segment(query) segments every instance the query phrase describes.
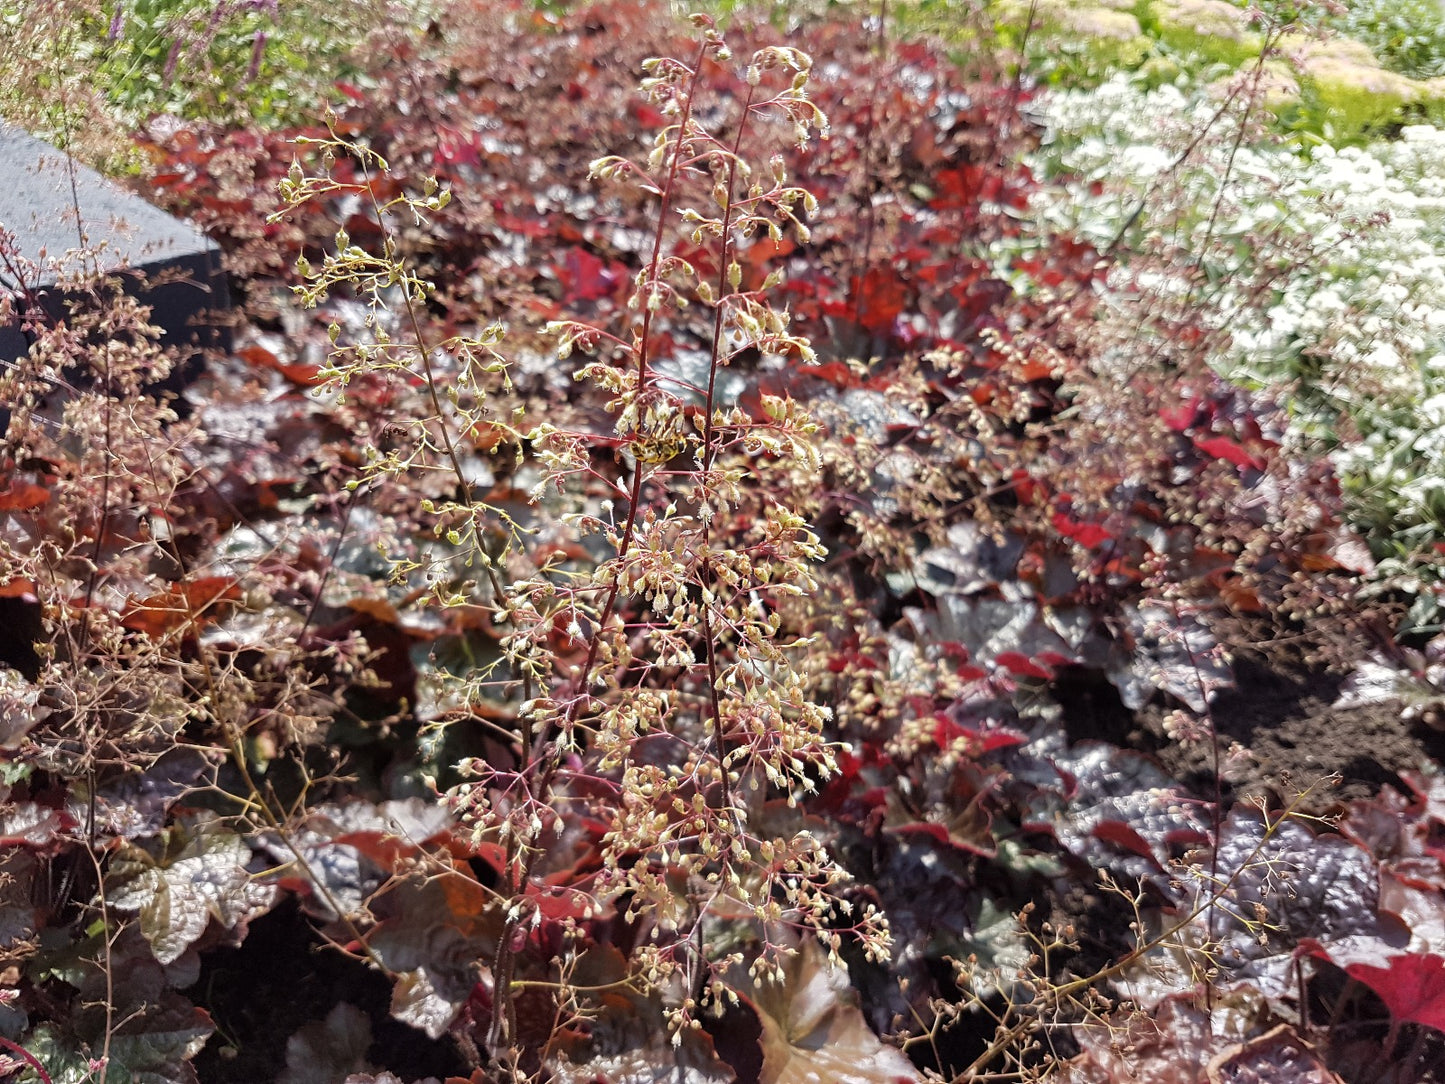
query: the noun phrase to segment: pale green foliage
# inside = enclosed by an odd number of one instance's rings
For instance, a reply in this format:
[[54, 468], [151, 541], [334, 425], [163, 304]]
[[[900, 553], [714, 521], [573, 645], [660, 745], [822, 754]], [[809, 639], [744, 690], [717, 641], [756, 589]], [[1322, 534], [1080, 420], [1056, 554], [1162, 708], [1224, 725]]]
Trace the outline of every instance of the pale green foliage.
[[1341, 13], [1331, 18], [1328, 23], [1341, 33], [1364, 43], [1389, 70], [1417, 79], [1431, 79], [1445, 75], [1445, 10], [1438, 0], [1351, 0]]
[[1022, 55], [1029, 77], [1047, 85], [1093, 87], [1121, 72], [1132, 72], [1153, 88], [1166, 83], [1216, 83], [1252, 67], [1264, 56], [1270, 70], [1269, 106], [1285, 130], [1311, 132], [1337, 144], [1365, 142], [1393, 125], [1441, 115], [1443, 87], [1435, 78], [1441, 73], [1442, 12], [1434, 0], [1397, 4], [1384, 0], [1345, 5], [1340, 13], [1322, 0], [1251, 4], [1236, 0], [977, 0], [973, 3], [907, 0], [894, 9], [902, 26], [941, 33], [970, 50], [998, 43]]

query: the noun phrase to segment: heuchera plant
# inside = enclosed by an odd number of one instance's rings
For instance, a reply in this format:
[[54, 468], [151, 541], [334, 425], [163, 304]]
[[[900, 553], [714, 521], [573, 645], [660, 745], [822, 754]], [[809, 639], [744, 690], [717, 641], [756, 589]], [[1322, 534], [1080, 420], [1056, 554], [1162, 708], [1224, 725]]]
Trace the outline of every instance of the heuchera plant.
[[[463, 705], [487, 697], [515, 702], [516, 744], [509, 763], [470, 757], [447, 801], [496, 868], [501, 924], [493, 957], [485, 1045], [496, 1063], [535, 1069], [537, 1053], [519, 1038], [517, 996], [523, 976], [571, 966], [590, 941], [577, 919], [627, 926], [634, 972], [645, 989], [662, 991], [675, 1046], [701, 1006], [737, 995], [737, 972], [781, 982], [795, 927], [818, 932], [834, 961], [843, 935], [857, 934], [871, 959], [887, 958], [887, 928], [871, 903], [859, 913], [837, 892], [847, 878], [807, 829], [781, 834], [755, 826], [770, 796], [795, 802], [837, 771], [824, 735], [828, 711], [813, 702], [793, 661], [810, 641], [784, 625], [783, 603], [819, 590], [812, 568], [824, 552], [808, 523], [784, 505], [751, 492], [752, 462], [762, 457], [789, 463], [800, 476], [817, 471], [816, 424], [789, 398], [763, 394], [756, 417], [721, 400], [717, 386], [726, 366], [747, 354], [814, 357], [766, 297], [782, 272], [745, 291], [740, 248], [759, 234], [776, 246], [787, 233], [806, 243], [817, 202], [789, 181], [781, 153], [755, 165], [743, 153], [769, 138], [765, 124], [777, 115], [796, 144], [827, 123], [806, 94], [811, 61], [798, 50], [771, 46], [753, 54], [736, 118], [721, 136], [703, 125], [719, 108], [705, 97], [707, 70], [732, 58], [710, 20], [698, 16], [703, 41], [693, 62], [649, 58], [642, 90], [664, 124], [645, 163], [607, 156], [591, 163], [594, 178], [634, 184], [658, 200], [654, 240], [616, 327], [568, 319], [549, 324], [562, 361], [578, 352], [593, 356], [573, 376], [603, 393], [610, 434], [542, 422], [522, 431], [486, 410], [483, 378], [504, 375], [495, 330], [483, 339], [424, 340], [416, 313], [432, 292], [398, 254], [387, 217], [401, 209], [416, 217], [445, 208], [450, 194], [429, 182], [426, 196], [377, 202], [367, 173], [387, 162], [358, 144], [334, 137], [318, 143], [328, 163], [341, 154], [358, 162], [363, 178], [307, 177], [298, 164], [281, 187], [287, 207], [347, 191], [371, 200], [383, 237], [379, 256], [357, 248], [344, 226], [320, 266], [298, 260], [303, 300], [313, 306], [342, 284], [367, 298], [369, 342], [337, 350], [317, 376], [325, 387], [394, 375], [424, 389], [428, 414], [407, 424], [411, 442], [369, 463], [358, 484], [396, 483], [408, 473], [451, 469], [459, 498], [422, 503], [440, 542], [423, 560], [398, 560], [393, 578], [425, 573], [444, 607], [487, 607], [501, 634], [498, 666], [465, 673], [443, 694]], [[517, 518], [478, 499], [457, 445], [482, 426], [540, 466], [530, 503], [571, 498], [564, 531], [531, 544]], [[692, 304], [712, 312], [700, 383], [668, 367], [662, 328]], [[556, 846], [580, 826], [595, 834], [596, 858], [586, 871], [555, 866]], [[748, 915], [759, 927], [756, 947], [733, 931], [728, 952], [714, 947], [716, 922]], [[401, 305], [414, 338], [395, 340], [376, 312]], [[561, 960], [536, 955], [528, 941], [560, 938], [575, 944]], [[542, 903], [544, 891], [561, 892], [561, 911]]]
[[[113, 317], [111, 352], [85, 352], [78, 321], [50, 330], [12, 380], [22, 403], [7, 438], [13, 476], [0, 500], [17, 598], [70, 635], [53, 661], [5, 680], [4, 914], [15, 921], [17, 1043], [55, 1079], [337, 1079], [464, 1078], [886, 1081], [1054, 1071], [1105, 1080], [1136, 1053], [1202, 1078], [1315, 1059], [1342, 1073], [1353, 1042], [1399, 1050], [1422, 1075], [1437, 1052], [1428, 1005], [1363, 972], [1400, 1018], [1394, 1033], [1341, 985], [1358, 946], [1404, 979], [1432, 968], [1429, 793], [1353, 806], [1339, 838], [1295, 807], [1234, 811], [1173, 781], [1143, 753], [1067, 738], [1055, 704], [1070, 681], [1092, 680], [1130, 706], [1165, 701], [1179, 741], [1210, 741], [1212, 693], [1232, 679], [1228, 643], [1278, 634], [1343, 653], [1352, 561], [1329, 471], [1289, 455], [1277, 411], [1208, 370], [1218, 330], [1200, 315], [1209, 268], [1162, 251], [1122, 269], [1097, 247], [1029, 221], [1040, 181], [1017, 157], [1034, 139], [1027, 80], [987, 67], [961, 72], [935, 47], [824, 23], [779, 46], [759, 34], [730, 34], [739, 62], [705, 18], [689, 44], [652, 8], [617, 3], [559, 17], [505, 4], [469, 9], [376, 61], [377, 93], [345, 85], [346, 110], [301, 133], [233, 132], [193, 125], [153, 143], [160, 197], [204, 222], [226, 245], [246, 311], [235, 354], [215, 361], [174, 422], [146, 383], [149, 334]], [[243, 974], [318, 974], [333, 966], [346, 996], [274, 1016]], [[77, 353], [100, 362], [88, 393], [61, 405], [49, 396]], [[1094, 888], [1107, 923], [1077, 929], [1060, 895]], [[1129, 1056], [1101, 1036], [1138, 1038]]]

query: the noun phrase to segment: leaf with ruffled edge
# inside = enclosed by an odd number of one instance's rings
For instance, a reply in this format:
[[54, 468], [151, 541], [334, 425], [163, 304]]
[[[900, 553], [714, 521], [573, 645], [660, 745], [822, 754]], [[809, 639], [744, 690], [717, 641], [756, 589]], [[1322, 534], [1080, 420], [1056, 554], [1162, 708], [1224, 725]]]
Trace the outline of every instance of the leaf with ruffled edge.
[[274, 905], [278, 889], [255, 880], [247, 869], [253, 853], [241, 837], [228, 829], [214, 814], [198, 814], [178, 822], [160, 841], [159, 852], [128, 843], [122, 844], [109, 871], [108, 898], [110, 905], [121, 912], [139, 912], [141, 929], [159, 962], [171, 964], [202, 936], [212, 918], [229, 931], [236, 929]]
[[810, 1084], [825, 1080], [835, 1084], [915, 1084], [920, 1078], [908, 1059], [898, 1050], [884, 1045], [868, 1026], [853, 997], [846, 969], [831, 964], [818, 943], [808, 939], [786, 964], [782, 983], [754, 983], [743, 991], [744, 1000], [754, 1009], [763, 1030], [759, 1042], [764, 1057], [759, 1084]]

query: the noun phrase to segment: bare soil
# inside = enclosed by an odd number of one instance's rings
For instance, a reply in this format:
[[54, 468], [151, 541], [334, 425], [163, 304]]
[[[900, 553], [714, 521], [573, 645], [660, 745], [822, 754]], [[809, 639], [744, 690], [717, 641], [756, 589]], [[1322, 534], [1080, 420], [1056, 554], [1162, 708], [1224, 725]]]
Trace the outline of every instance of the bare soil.
[[[1226, 807], [1238, 799], [1264, 797], [1274, 806], [1284, 806], [1308, 789], [1302, 808], [1321, 814], [1337, 804], [1377, 794], [1384, 785], [1406, 790], [1399, 773], [1421, 769], [1429, 760], [1445, 760], [1445, 735], [1404, 719], [1399, 702], [1336, 709], [1342, 678], [1322, 671], [1282, 671], [1245, 659], [1236, 663], [1236, 687], [1219, 693], [1211, 709], [1219, 741], [1220, 792]], [[1071, 740], [1100, 739], [1147, 753], [1175, 780], [1202, 798], [1214, 799], [1216, 754], [1211, 742], [1181, 743], [1166, 734], [1163, 723], [1173, 706], [1155, 701], [1136, 713], [1125, 708], [1110, 685], [1079, 679], [1065, 679], [1056, 690]]]

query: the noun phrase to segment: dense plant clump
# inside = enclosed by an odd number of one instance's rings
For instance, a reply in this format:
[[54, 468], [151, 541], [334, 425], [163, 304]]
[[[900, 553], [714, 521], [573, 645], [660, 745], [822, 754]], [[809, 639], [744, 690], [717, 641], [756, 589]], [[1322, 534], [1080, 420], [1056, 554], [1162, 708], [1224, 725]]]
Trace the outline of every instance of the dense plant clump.
[[[1264, 62], [1269, 74], [1269, 104], [1282, 128], [1339, 143], [1358, 143], [1406, 123], [1439, 120], [1444, 102], [1440, 68], [1445, 56], [1444, 18], [1437, 4], [1318, 0], [1249, 3], [1244, 0], [1150, 0], [1146, 2], [1035, 0], [1005, 0], [987, 6], [993, 33], [1026, 55], [1030, 70], [1048, 84], [1065, 87], [1094, 86], [1120, 72], [1132, 73], [1151, 86], [1181, 82], [1213, 83]], [[964, 41], [979, 41], [950, 4], [919, 0], [904, 7], [917, 21]]]
[[[177, 360], [117, 284], [77, 272], [69, 314], [52, 320], [21, 289], [0, 303], [34, 345], [5, 373], [0, 603], [35, 630], [1, 642], [0, 1044], [35, 1081], [799, 1081], [1246, 1079], [1364, 1080], [1383, 1059], [1403, 1083], [1440, 1065], [1438, 784], [1417, 772], [1332, 806], [1321, 782], [1288, 779], [1250, 803], [1217, 714], [1244, 658], [1356, 669], [1344, 699], [1369, 700], [1381, 639], [1403, 604], [1359, 590], [1372, 565], [1331, 465], [1306, 447], [1272, 364], [1359, 365], [1343, 331], [1313, 352], [1267, 338], [1341, 266], [1313, 263], [1320, 245], [1372, 260], [1352, 227], [1247, 213], [1233, 181], [1274, 161], [1254, 146], [1262, 81], [1244, 76], [1163, 155], [1129, 150], [1137, 187], [1107, 194], [1092, 171], [1122, 143], [1091, 130], [1062, 151], [1045, 146], [1034, 84], [998, 51], [958, 65], [936, 41], [893, 39], [890, 22], [807, 21], [786, 35], [620, 1], [561, 13], [518, 3], [452, 4], [339, 82], [337, 108], [298, 128], [230, 126], [198, 98], [197, 118], [137, 132], [154, 198], [222, 243], [240, 305], [232, 347], [177, 397], [158, 386]], [[1167, 744], [1202, 751], [1210, 770], [1190, 779], [1078, 719], [1082, 702], [1157, 716]], [[1443, 662], [1439, 636], [1406, 658], [1423, 720]], [[37, 277], [0, 234], [6, 266], [25, 283]], [[1227, 366], [1253, 333], [1257, 371]], [[1194, 163], [1228, 161], [1223, 182]]]
[[[1440, 298], [1441, 208], [1437, 167], [1442, 131], [1426, 125], [1407, 127], [1393, 140], [1363, 148], [1317, 145], [1304, 152], [1270, 140], [1260, 131], [1241, 142], [1195, 145], [1196, 127], [1218, 119], [1218, 102], [1202, 91], [1167, 86], [1149, 90], [1122, 76], [1091, 91], [1052, 94], [1047, 104], [1054, 142], [1040, 157], [1042, 169], [1069, 178], [1064, 189], [1044, 194], [1046, 217], [1104, 244], [1126, 236], [1128, 245], [1192, 245], [1212, 263], [1221, 336], [1213, 366], [1238, 384], [1288, 389], [1296, 436], [1329, 447], [1344, 486], [1348, 518], [1369, 538], [1385, 579], [1393, 577], [1417, 598], [1410, 624], [1423, 631], [1439, 630], [1433, 566], [1445, 528], [1438, 419], [1445, 352], [1445, 299]], [[1177, 119], [1162, 126], [1149, 120], [1160, 115]], [[1268, 269], [1262, 280], [1241, 271]]]
[[0, 4], [0, 23], [8, 48], [0, 63], [0, 108], [6, 118], [85, 159], [118, 170], [139, 168], [130, 135], [155, 117], [165, 124], [176, 118], [268, 127], [301, 124], [323, 111], [337, 81], [364, 80], [365, 57], [372, 48], [396, 44], [429, 19], [428, 5], [374, 0], [330, 6], [274, 0], [6, 0]]
[[1328, 14], [1327, 25], [1368, 46], [1389, 70], [1417, 79], [1433, 79], [1445, 75], [1445, 15], [1438, 5], [1410, 0], [1398, 3], [1386, 3], [1381, 0], [1360, 0]]

